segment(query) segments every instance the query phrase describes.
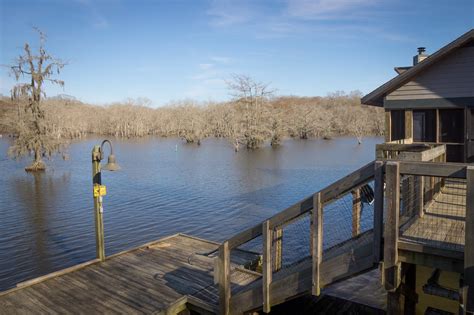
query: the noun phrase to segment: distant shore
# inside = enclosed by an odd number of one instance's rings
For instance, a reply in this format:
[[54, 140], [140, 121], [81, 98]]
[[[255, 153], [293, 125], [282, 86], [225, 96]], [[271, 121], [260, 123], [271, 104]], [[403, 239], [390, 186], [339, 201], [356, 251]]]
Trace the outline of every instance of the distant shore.
[[[112, 104], [105, 106], [89, 105], [73, 99], [51, 98], [45, 100], [42, 105], [46, 113], [48, 127], [54, 137], [68, 141], [85, 137], [89, 135], [130, 138], [147, 136], [178, 137], [189, 143], [199, 143], [205, 138], [226, 138], [236, 150], [244, 148], [257, 148], [268, 143], [276, 146], [285, 138], [303, 139], [318, 138], [328, 139], [340, 136], [353, 136], [359, 138], [366, 136], [379, 136], [383, 134], [383, 111], [379, 108], [360, 104], [360, 93], [353, 93], [348, 94], [338, 93], [324, 97], [275, 97], [251, 108], [243, 106], [239, 102], [211, 103], [197, 104], [192, 101], [177, 102], [163, 107], [152, 108], [144, 105], [138, 100]], [[3, 136], [15, 134], [15, 126], [21, 118], [22, 104], [11, 102], [7, 97], [0, 101], [0, 132]]]

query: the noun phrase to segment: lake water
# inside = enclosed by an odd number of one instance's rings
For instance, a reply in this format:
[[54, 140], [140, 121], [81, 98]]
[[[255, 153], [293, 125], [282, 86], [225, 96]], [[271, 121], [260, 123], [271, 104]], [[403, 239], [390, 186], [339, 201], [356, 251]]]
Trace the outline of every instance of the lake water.
[[[217, 241], [221, 241], [241, 230], [251, 226], [322, 188], [375, 158], [375, 144], [383, 142], [382, 138], [365, 138], [361, 146], [354, 138], [336, 138], [332, 140], [287, 140], [278, 148], [265, 147], [259, 150], [234, 152], [232, 146], [225, 140], [208, 139], [200, 146], [185, 144], [178, 139], [143, 138], [126, 140], [112, 139], [118, 163], [123, 167], [121, 172], [103, 172], [102, 179], [107, 188], [107, 195], [104, 199], [104, 217], [106, 254], [109, 255], [174, 233], [181, 232]], [[95, 246], [91, 167], [91, 149], [102, 139], [94, 138], [74, 143], [68, 149], [70, 160], [64, 161], [58, 156], [48, 162], [49, 168], [45, 173], [33, 175], [25, 173], [24, 168], [28, 160], [15, 161], [6, 157], [10, 139], [2, 138], [0, 145], [0, 292], [20, 282], [95, 258]]]

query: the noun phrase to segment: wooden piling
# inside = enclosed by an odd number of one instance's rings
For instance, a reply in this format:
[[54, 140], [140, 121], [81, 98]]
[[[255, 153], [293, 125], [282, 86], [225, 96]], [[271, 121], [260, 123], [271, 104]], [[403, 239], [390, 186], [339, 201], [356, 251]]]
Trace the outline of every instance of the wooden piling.
[[382, 249], [383, 227], [383, 218], [384, 196], [384, 163], [381, 161], [375, 161], [374, 190], [374, 252], [374, 262], [376, 263], [380, 262], [382, 255]]
[[404, 263], [402, 265], [402, 272], [405, 276], [403, 294], [404, 292], [404, 315], [416, 315], [416, 307], [418, 300], [418, 296], [416, 292], [416, 265], [412, 264]]
[[399, 162], [387, 162], [385, 167], [386, 173], [386, 180], [387, 186], [386, 190], [387, 216], [384, 232], [385, 236], [384, 243], [384, 265], [385, 289], [390, 292], [394, 292], [400, 286], [400, 263], [398, 259], [398, 249], [399, 223], [400, 201], [400, 181]]

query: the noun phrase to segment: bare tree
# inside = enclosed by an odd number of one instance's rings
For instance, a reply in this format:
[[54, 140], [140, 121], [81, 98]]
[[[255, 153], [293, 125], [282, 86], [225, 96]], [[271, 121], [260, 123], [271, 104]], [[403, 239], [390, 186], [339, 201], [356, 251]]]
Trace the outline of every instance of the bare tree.
[[60, 137], [55, 137], [51, 130], [44, 110], [42, 106], [42, 98], [46, 96], [44, 89], [44, 83], [49, 82], [60, 86], [64, 86], [64, 82], [60, 80], [53, 78], [54, 74], [59, 74], [65, 63], [59, 59], [54, 58], [45, 49], [46, 35], [38, 29], [35, 28], [39, 35], [40, 43], [37, 53], [33, 52], [29, 44], [25, 42], [24, 49], [24, 54], [19, 56], [16, 61], [15, 65], [11, 66], [11, 71], [18, 82], [25, 77], [26, 82], [21, 82], [15, 85], [11, 91], [11, 96], [14, 101], [18, 103], [19, 108], [16, 129], [16, 138], [14, 143], [9, 150], [10, 155], [17, 158], [25, 155], [29, 155], [33, 154], [34, 159], [31, 165], [26, 168], [27, 171], [36, 171], [45, 170], [46, 167], [43, 161], [43, 156], [50, 156], [55, 152], [59, 151], [63, 142]]
[[235, 135], [234, 145], [236, 147], [235, 141], [243, 141], [247, 149], [254, 149], [258, 148], [263, 144], [265, 140], [271, 136], [271, 132], [267, 124], [268, 122], [264, 120], [265, 116], [268, 112], [267, 106], [269, 98], [273, 95], [275, 91], [269, 88], [269, 84], [256, 81], [247, 75], [239, 75], [234, 74], [230, 80], [226, 82], [234, 99], [234, 103], [242, 114], [241, 128], [240, 129], [241, 135]]

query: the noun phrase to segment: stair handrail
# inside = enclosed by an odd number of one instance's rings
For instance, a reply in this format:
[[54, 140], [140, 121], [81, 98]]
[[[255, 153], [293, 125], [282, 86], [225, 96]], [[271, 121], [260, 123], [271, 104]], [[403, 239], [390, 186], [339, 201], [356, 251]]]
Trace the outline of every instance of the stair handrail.
[[241, 232], [226, 240], [227, 243], [228, 241], [229, 251], [245, 243], [262, 235], [262, 229], [264, 222], [268, 220], [271, 228], [273, 228], [313, 210], [313, 199], [318, 193], [321, 194], [321, 203], [324, 205], [344, 194], [370, 181], [374, 176], [374, 171], [375, 161], [372, 161], [355, 171], [307, 197], [289, 207], [261, 222]]
[[[315, 200], [320, 210], [320, 214], [322, 214], [322, 207], [333, 200], [367, 183], [375, 177], [376, 161], [372, 161], [355, 171], [307, 197], [264, 221], [237, 234], [223, 242], [219, 249], [219, 254], [216, 263], [215, 273], [217, 273], [217, 277], [219, 288], [219, 306], [221, 314], [229, 314], [230, 310], [231, 291], [230, 288], [230, 254], [231, 250], [264, 234], [265, 249], [269, 246], [268, 231], [284, 224], [313, 210]], [[270, 267], [264, 268], [263, 275], [267, 288], [271, 277], [271, 262]], [[268, 311], [270, 306], [268, 299], [264, 299], [264, 310]], [[268, 265], [268, 257], [264, 254], [264, 263]], [[319, 289], [315, 290], [319, 292]]]

